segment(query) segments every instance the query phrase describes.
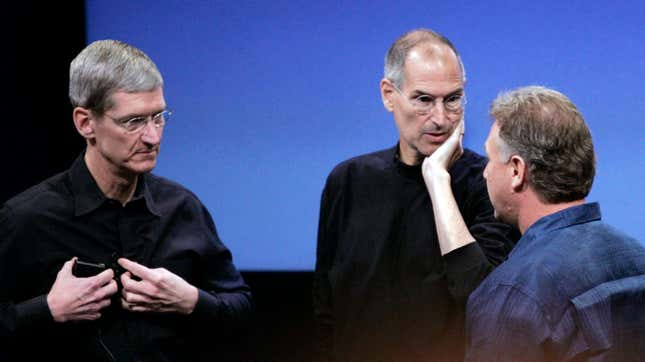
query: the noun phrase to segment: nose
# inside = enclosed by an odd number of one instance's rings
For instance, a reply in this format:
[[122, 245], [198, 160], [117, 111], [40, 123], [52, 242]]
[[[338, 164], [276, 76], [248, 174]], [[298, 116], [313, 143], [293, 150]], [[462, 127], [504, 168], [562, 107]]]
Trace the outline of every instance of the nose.
[[148, 121], [144, 127], [141, 132], [141, 140], [145, 143], [151, 145], [157, 145], [160, 143], [163, 131], [163, 127], [155, 126], [154, 122]]
[[442, 102], [436, 102], [432, 106], [429, 111], [429, 120], [438, 126], [442, 126], [448, 122], [448, 118]]

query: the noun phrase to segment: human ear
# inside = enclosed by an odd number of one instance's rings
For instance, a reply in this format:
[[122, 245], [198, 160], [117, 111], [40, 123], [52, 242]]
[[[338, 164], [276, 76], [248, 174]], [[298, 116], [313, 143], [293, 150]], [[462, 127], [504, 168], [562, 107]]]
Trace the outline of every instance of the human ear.
[[518, 192], [524, 189], [527, 181], [527, 166], [523, 158], [518, 155], [512, 155], [508, 163], [509, 167], [509, 171], [511, 174], [511, 184], [513, 191]]
[[383, 78], [380, 83], [380, 88], [382, 101], [385, 108], [388, 112], [393, 112], [393, 107], [392, 98], [394, 90], [392, 89], [392, 85], [390, 80]]
[[73, 111], [73, 118], [74, 124], [79, 134], [86, 139], [90, 139], [94, 137], [94, 125], [92, 121], [92, 116], [90, 110], [82, 107], [76, 107]]

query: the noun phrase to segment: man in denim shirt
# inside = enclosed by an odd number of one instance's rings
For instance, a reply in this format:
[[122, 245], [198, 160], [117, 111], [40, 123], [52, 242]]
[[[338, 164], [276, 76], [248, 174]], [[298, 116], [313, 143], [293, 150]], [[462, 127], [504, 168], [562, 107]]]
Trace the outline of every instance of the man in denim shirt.
[[590, 132], [575, 105], [562, 93], [533, 85], [502, 94], [493, 103], [490, 112], [494, 122], [485, 145], [489, 160], [484, 173], [496, 217], [518, 227], [523, 235], [509, 256], [470, 296], [467, 309], [468, 361], [543, 361], [594, 360], [628, 361], [644, 359], [645, 323], [645, 247], [636, 240], [602, 222], [598, 203], [585, 203], [595, 175], [595, 158]]

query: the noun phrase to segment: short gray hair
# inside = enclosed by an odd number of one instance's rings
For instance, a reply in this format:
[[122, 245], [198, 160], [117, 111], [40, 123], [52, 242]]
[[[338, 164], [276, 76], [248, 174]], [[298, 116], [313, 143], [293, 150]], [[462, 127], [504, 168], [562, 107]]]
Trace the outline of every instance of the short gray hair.
[[107, 39], [93, 42], [81, 51], [71, 63], [70, 69], [69, 97], [73, 106], [86, 108], [102, 114], [113, 106], [110, 96], [118, 91], [131, 92], [140, 92], [149, 91], [163, 86], [163, 79], [155, 64], [142, 50], [120, 41]]
[[499, 136], [498, 145], [501, 161], [506, 162], [514, 154], [519, 155], [527, 165], [529, 182], [542, 201], [556, 204], [584, 199], [590, 191], [595, 174], [595, 157], [591, 134], [581, 114], [573, 103], [563, 93], [540, 86], [529, 86], [502, 93], [493, 101], [489, 113], [499, 126]]
[[458, 60], [461, 69], [463, 82], [466, 82], [466, 74], [464, 66], [460, 56], [457, 50], [450, 40], [444, 36], [432, 30], [420, 28], [408, 32], [398, 38], [391, 46], [387, 52], [385, 57], [384, 78], [388, 79], [394, 83], [400, 89], [403, 85], [403, 73], [405, 61], [410, 51], [417, 46], [427, 43], [439, 43], [448, 46], [454, 53]]

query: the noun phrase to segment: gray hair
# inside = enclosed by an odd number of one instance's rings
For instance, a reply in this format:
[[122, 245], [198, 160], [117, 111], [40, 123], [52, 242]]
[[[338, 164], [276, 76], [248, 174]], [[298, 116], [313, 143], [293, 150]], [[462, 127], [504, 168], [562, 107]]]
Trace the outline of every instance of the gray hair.
[[584, 199], [590, 191], [595, 174], [595, 157], [591, 134], [582, 116], [574, 104], [564, 95], [557, 91], [540, 86], [529, 86], [502, 93], [492, 102], [489, 115], [498, 123], [499, 130], [498, 146], [502, 162], [507, 162], [513, 154], [519, 155], [527, 165], [529, 182], [542, 200], [553, 204]]
[[387, 52], [385, 58], [384, 77], [390, 80], [400, 89], [403, 85], [403, 74], [405, 61], [410, 51], [417, 46], [428, 43], [439, 43], [448, 46], [454, 53], [458, 60], [461, 70], [463, 83], [466, 81], [466, 74], [464, 66], [460, 56], [457, 50], [450, 40], [444, 36], [432, 30], [420, 28], [410, 31], [399, 37], [391, 46]]
[[73, 106], [86, 108], [102, 114], [113, 106], [110, 96], [118, 91], [131, 92], [143, 92], [152, 90], [163, 86], [163, 78], [153, 61], [142, 51], [128, 44], [115, 40], [108, 39], [93, 42], [80, 52], [71, 63], [70, 69], [69, 97]]

